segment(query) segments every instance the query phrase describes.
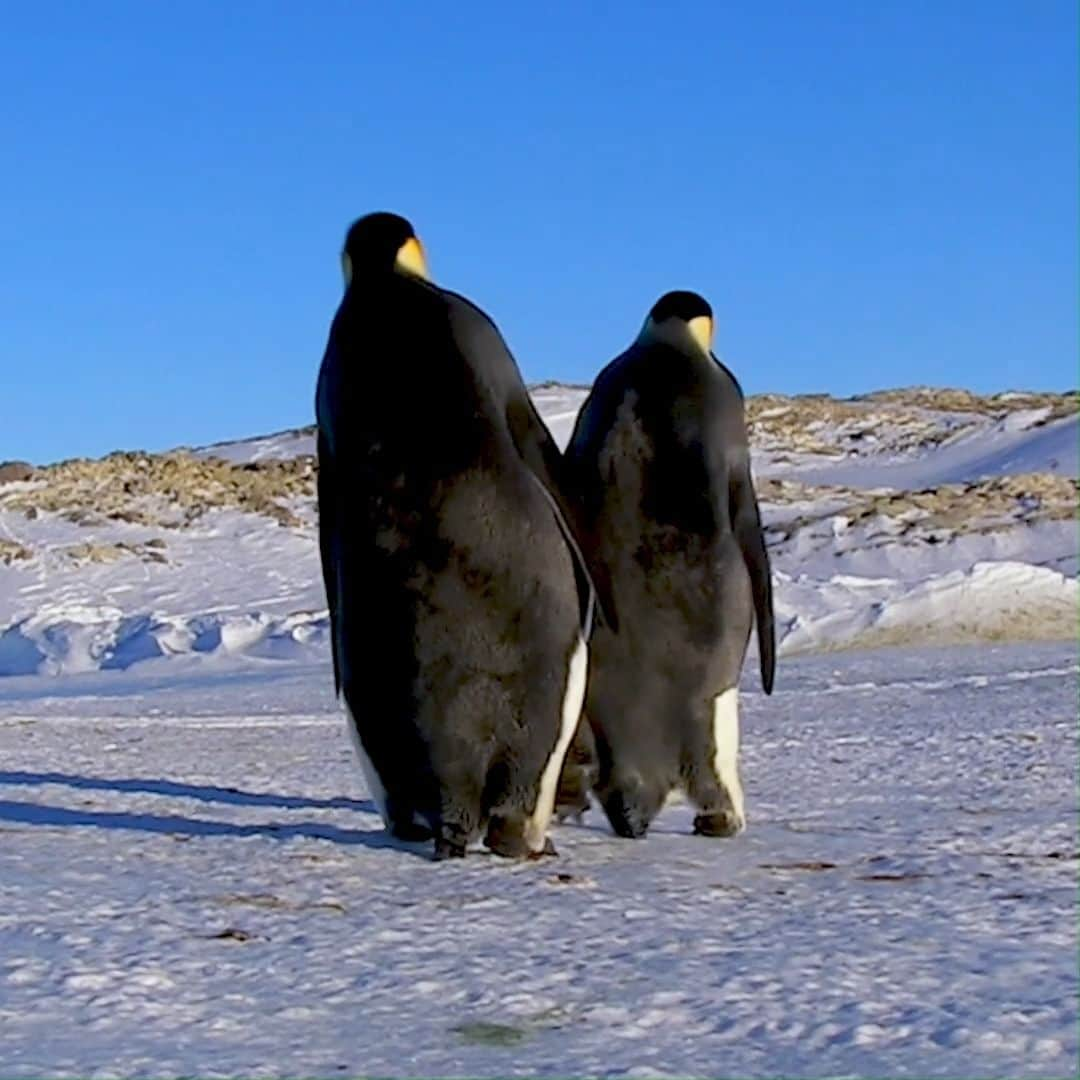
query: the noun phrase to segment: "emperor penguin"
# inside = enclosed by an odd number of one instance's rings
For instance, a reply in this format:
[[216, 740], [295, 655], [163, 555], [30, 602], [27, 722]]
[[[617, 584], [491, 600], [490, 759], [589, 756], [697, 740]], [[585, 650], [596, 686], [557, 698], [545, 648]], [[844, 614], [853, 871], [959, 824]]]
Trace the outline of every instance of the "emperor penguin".
[[617, 835], [641, 837], [671, 792], [680, 787], [696, 806], [695, 833], [729, 837], [744, 829], [746, 817], [737, 759], [739, 747], [738, 683], [752, 627], [756, 621], [761, 677], [765, 693], [773, 691], [775, 644], [770, 568], [751, 473], [742, 391], [733, 374], [712, 354], [713, 314], [708, 302], [691, 291], [668, 292], [654, 304], [636, 341], [601, 372], [580, 412], [566, 454], [572, 482], [620, 611], [617, 629], [598, 624], [590, 643], [590, 672], [584, 718], [559, 790], [559, 812], [579, 812], [588, 804], [583, 792], [591, 785]]
[[565, 497], [562, 457], [530, 400], [516, 364], [493, 321], [472, 302], [431, 282], [423, 247], [407, 219], [382, 211], [362, 217], [348, 231], [342, 256], [346, 290], [331, 324], [316, 389], [319, 544], [331, 626], [334, 677], [370, 792], [390, 833], [404, 840], [434, 839], [436, 859], [462, 856], [476, 838], [500, 855], [520, 858], [552, 850], [547, 835], [560, 769], [579, 718], [586, 686], [589, 623], [603, 569], [588, 566], [577, 507]]

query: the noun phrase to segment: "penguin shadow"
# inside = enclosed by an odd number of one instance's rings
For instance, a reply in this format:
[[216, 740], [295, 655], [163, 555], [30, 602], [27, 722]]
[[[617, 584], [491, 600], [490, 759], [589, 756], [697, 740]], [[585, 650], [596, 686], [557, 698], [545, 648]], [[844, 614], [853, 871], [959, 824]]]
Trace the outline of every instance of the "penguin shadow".
[[56, 772], [37, 773], [33, 772], [0, 770], [0, 785], [6, 784], [23, 786], [46, 785], [62, 785], [85, 790], [145, 793], [188, 798], [206, 802], [221, 803], [242, 806], [262, 806], [287, 809], [347, 809], [376, 814], [377, 808], [372, 801], [340, 797], [326, 799], [246, 791], [229, 786], [196, 785], [156, 778], [136, 778], [124, 779], [92, 777]]
[[[382, 830], [349, 829], [325, 822], [291, 822], [241, 823], [175, 815], [74, 809], [55, 805], [0, 799], [0, 822], [45, 827], [92, 827], [168, 834], [177, 839], [212, 836], [246, 837], [261, 836], [282, 841], [302, 837], [373, 848], [391, 848], [422, 855], [422, 845], [401, 842]], [[324, 799], [245, 791], [236, 788], [186, 784], [159, 778], [101, 778], [54, 772], [0, 771], [0, 785], [22, 786], [63, 785], [79, 790], [153, 794], [194, 799], [208, 803], [288, 809], [344, 809], [374, 814], [378, 812], [373, 802], [342, 797]]]

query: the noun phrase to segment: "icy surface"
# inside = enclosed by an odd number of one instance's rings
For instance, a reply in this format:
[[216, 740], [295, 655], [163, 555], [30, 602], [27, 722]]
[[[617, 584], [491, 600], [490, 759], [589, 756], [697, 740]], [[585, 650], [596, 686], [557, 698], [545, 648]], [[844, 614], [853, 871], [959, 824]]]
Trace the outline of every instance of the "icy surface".
[[314, 434], [311, 429], [293, 429], [266, 436], [220, 443], [197, 449], [195, 453], [200, 456], [221, 458], [234, 463], [241, 463], [293, 457], [303, 454], [313, 454], [317, 451]]
[[790, 471], [806, 482], [850, 485], [858, 487], [928, 488], [939, 484], [969, 481], [992, 476], [1038, 472], [1048, 472], [1071, 477], [1080, 476], [1080, 423], [1075, 415], [1043, 424], [1044, 417], [1039, 412], [1020, 412], [909, 460], [888, 461], [869, 467], [866, 462], [853, 463], [849, 461], [824, 467], [812, 465]]
[[733, 841], [691, 837], [689, 807], [670, 805], [644, 842], [615, 839], [597, 813], [554, 831], [560, 858], [515, 865], [478, 853], [459, 864], [432, 864], [425, 848], [390, 845], [366, 797], [322, 663], [282, 665], [235, 658], [225, 671], [188, 669], [183, 658], [123, 672], [4, 679], [0, 686], [0, 1065], [3, 1076], [654, 1075], [1052, 1077], [1077, 1074], [1076, 647], [1068, 644], [860, 652], [785, 661], [772, 699], [747, 689], [742, 698], [748, 831]]

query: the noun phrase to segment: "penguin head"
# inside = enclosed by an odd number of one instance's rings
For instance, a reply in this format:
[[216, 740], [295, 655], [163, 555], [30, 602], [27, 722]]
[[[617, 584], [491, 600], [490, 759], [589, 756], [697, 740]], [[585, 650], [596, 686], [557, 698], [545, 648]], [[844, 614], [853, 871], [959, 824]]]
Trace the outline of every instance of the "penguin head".
[[396, 272], [412, 275], [426, 280], [429, 276], [424, 250], [409, 221], [398, 215], [387, 212], [377, 212], [362, 217], [351, 226], [347, 234], [341, 257], [346, 289], [355, 275], [370, 275]]
[[683, 348], [690, 340], [708, 355], [712, 347], [713, 331], [713, 313], [711, 307], [703, 297], [691, 291], [673, 291], [665, 294], [653, 305], [646, 320], [639, 339], [644, 343], [661, 342]]

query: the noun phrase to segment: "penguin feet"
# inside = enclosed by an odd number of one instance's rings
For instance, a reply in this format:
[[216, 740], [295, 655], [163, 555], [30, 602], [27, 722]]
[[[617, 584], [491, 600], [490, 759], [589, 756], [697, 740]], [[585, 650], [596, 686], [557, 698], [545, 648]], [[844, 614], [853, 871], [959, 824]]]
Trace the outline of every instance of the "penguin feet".
[[694, 834], [703, 836], [728, 838], [736, 835], [745, 829], [745, 820], [731, 809], [711, 812], [698, 814], [694, 820]]
[[491, 816], [484, 842], [491, 852], [504, 858], [525, 859], [533, 859], [557, 854], [550, 838], [545, 838], [544, 847], [539, 851], [534, 851], [525, 839], [525, 822], [523, 818], [515, 817]]
[[435, 844], [434, 857], [435, 861], [442, 861], [451, 859], [464, 858], [467, 850], [468, 836], [466, 832], [459, 827], [450, 825], [442, 825], [435, 837]]
[[426, 842], [433, 838], [433, 831], [428, 825], [410, 820], [392, 822], [389, 831], [394, 838], [405, 842]]
[[[589, 794], [596, 779], [596, 771], [589, 760], [583, 761], [572, 760], [568, 754], [562, 775], [558, 779], [558, 790], [555, 796], [555, 821], [566, 821], [569, 817], [580, 821], [590, 807]], [[571, 754], [576, 751], [577, 746], [571, 746]]]
[[624, 838], [637, 839], [645, 836], [654, 814], [637, 800], [617, 790], [603, 801], [603, 808], [615, 833]]
[[527, 857], [532, 860], [537, 860], [548, 857], [558, 857], [558, 852], [550, 837], [545, 837], [544, 847], [538, 851], [531, 851]]
[[554, 813], [557, 822], [562, 823], [569, 821], [581, 823], [585, 814], [592, 808], [587, 795], [582, 795], [579, 799], [557, 802]]
[[434, 857], [435, 861], [443, 861], [451, 859], [464, 858], [466, 855], [466, 845], [457, 842], [444, 837], [437, 837], [435, 841], [435, 846]]
[[386, 827], [391, 836], [403, 842], [423, 842], [433, 839], [434, 832], [425, 816], [414, 809], [412, 800], [391, 796], [386, 800], [385, 815]]

